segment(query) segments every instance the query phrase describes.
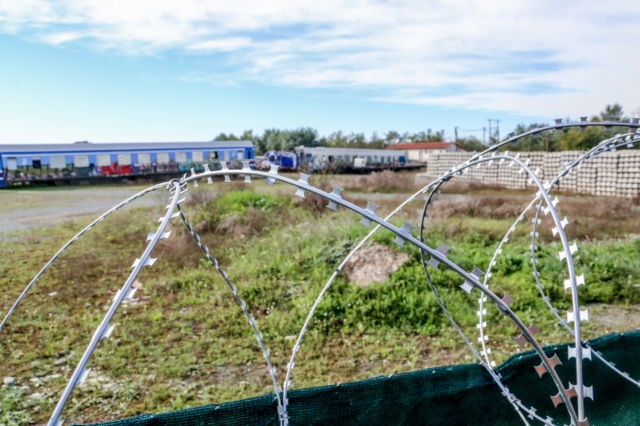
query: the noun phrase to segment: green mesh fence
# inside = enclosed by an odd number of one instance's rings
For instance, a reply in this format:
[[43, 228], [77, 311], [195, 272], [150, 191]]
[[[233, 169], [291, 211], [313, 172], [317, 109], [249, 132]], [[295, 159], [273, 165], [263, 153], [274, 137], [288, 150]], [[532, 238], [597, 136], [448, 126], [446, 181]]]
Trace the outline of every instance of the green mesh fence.
[[[523, 425], [522, 421], [488, 374], [479, 364], [433, 368], [402, 374], [337, 385], [295, 390], [290, 393], [289, 417], [291, 425], [351, 425], [375, 426], [390, 425]], [[115, 421], [101, 423], [100, 426], [232, 426], [261, 425], [278, 426], [277, 405], [272, 394], [239, 401], [153, 415], [142, 415]], [[586, 386], [594, 386], [595, 401], [585, 400], [585, 411], [591, 425], [640, 425], [640, 389], [614, 372], [594, 356], [592, 361], [584, 361], [584, 381]], [[557, 425], [570, 424], [569, 418], [563, 405], [554, 408], [550, 396], [558, 393], [548, 374], [539, 378], [533, 367], [541, 362], [534, 352], [514, 355], [497, 369], [508, 389], [527, 406], [535, 408], [541, 417], [551, 416]], [[640, 378], [640, 330], [628, 333], [608, 335], [591, 341], [592, 348], [598, 351], [618, 368], [635, 378]], [[566, 386], [575, 373], [575, 361], [567, 359], [567, 344], [545, 347], [547, 355], [557, 353], [563, 364], [556, 369]], [[541, 423], [527, 418], [532, 425]]]

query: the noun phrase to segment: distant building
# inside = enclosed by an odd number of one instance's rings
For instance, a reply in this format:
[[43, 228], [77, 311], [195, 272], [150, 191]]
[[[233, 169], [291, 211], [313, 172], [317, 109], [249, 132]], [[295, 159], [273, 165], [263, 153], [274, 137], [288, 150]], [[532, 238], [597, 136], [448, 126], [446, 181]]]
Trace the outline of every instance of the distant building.
[[399, 143], [391, 145], [386, 150], [400, 150], [405, 152], [405, 158], [409, 161], [422, 162], [426, 162], [429, 160], [429, 156], [434, 153], [451, 152], [466, 152], [453, 142], [419, 142], [415, 143]]

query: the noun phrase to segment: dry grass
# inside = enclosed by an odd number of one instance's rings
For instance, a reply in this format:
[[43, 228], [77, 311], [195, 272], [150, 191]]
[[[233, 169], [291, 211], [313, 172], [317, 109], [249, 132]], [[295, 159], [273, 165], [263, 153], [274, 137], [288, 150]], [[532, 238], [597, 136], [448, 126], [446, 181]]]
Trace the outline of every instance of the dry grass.
[[522, 203], [516, 202], [512, 199], [501, 197], [477, 197], [473, 198], [466, 198], [463, 200], [456, 200], [448, 198], [434, 205], [434, 209], [430, 209], [432, 218], [445, 218], [455, 216], [465, 216], [475, 218], [502, 219], [507, 219], [514, 218], [521, 214], [523, 208]]
[[232, 215], [225, 218], [221, 221], [215, 229], [215, 233], [239, 236], [241, 238], [249, 237], [260, 234], [264, 230], [268, 223], [267, 218], [263, 212], [250, 207], [244, 215]]
[[587, 240], [587, 241], [595, 239], [600, 240], [616, 238], [622, 238], [631, 234], [640, 234], [640, 223], [638, 219], [640, 212], [640, 207], [637, 200], [613, 197], [573, 197], [564, 199], [561, 197], [557, 207], [562, 218], [566, 215], [570, 224], [566, 229], [569, 237]]
[[497, 185], [488, 184], [474, 181], [452, 180], [441, 187], [441, 191], [444, 193], [461, 194], [467, 194], [471, 193], [476, 194], [521, 194], [521, 191], [508, 189]]
[[405, 193], [414, 192], [424, 186], [417, 182], [413, 173], [409, 173], [395, 172], [386, 170], [384, 171], [359, 177], [345, 183], [345, 189], [362, 192], [373, 193], [384, 193], [403, 192]]
[[[565, 196], [559, 195], [560, 202], [557, 207], [561, 219], [567, 217], [569, 224], [565, 230], [570, 239], [582, 240], [587, 241], [620, 238], [635, 234], [640, 234], [640, 223], [637, 219], [640, 212], [640, 207], [637, 200], [612, 197], [585, 197]], [[507, 219], [515, 221], [532, 199], [525, 196], [502, 196], [442, 195], [434, 197], [434, 204], [428, 208], [429, 217], [443, 221], [453, 218], [466, 218], [500, 220]], [[547, 242], [556, 240], [550, 230], [554, 225], [548, 226], [544, 223], [551, 224], [551, 217], [546, 217], [541, 211], [540, 218], [543, 222], [538, 228], [541, 240]], [[530, 224], [536, 209], [529, 210], [526, 216], [526, 221]], [[456, 221], [452, 221], [448, 224], [455, 227]]]
[[329, 203], [325, 198], [320, 196], [316, 194], [307, 192], [304, 198], [297, 198], [294, 203], [301, 208], [312, 213], [316, 217], [320, 216], [329, 211], [325, 206]]

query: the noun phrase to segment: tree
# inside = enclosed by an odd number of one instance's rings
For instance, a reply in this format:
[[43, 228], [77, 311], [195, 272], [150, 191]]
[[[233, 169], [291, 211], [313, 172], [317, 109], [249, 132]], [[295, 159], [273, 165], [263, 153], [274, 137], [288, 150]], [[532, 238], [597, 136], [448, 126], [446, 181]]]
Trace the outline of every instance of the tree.
[[578, 128], [571, 128], [568, 130], [559, 134], [558, 138], [560, 150], [581, 150], [585, 151], [590, 149], [609, 137], [610, 137], [614, 134], [599, 127], [589, 127], [585, 132], [581, 132]]
[[374, 149], [385, 149], [388, 145], [388, 144], [385, 139], [379, 137], [377, 133], [377, 132], [374, 131], [371, 137], [368, 142], [368, 147]]
[[[554, 132], [546, 131], [546, 132], [529, 135], [522, 138], [504, 148], [505, 150], [516, 151], [555, 151], [559, 150], [558, 135]], [[545, 127], [549, 124], [539, 123], [533, 123], [527, 126], [523, 124], [518, 124], [514, 132], [517, 136], [531, 131], [537, 128]]]
[[591, 118], [591, 121], [602, 121], [625, 122], [631, 121], [623, 115], [623, 110], [622, 106], [617, 103], [612, 104], [614, 105], [606, 105], [604, 110], [598, 115]]
[[[578, 127], [572, 127], [558, 132], [552, 131], [531, 135], [524, 137], [504, 148], [505, 150], [520, 151], [542, 151], [579, 150], [588, 150], [595, 146], [605, 139], [613, 137], [617, 133], [626, 133], [628, 128], [619, 127], [609, 131], [602, 127], [588, 127], [585, 131], [581, 131]], [[597, 115], [592, 116], [590, 120], [594, 122], [608, 121], [625, 123], [631, 120], [624, 116], [623, 107], [615, 102], [614, 104], [605, 106], [604, 110]], [[536, 128], [548, 126], [546, 124], [534, 123], [527, 126], [520, 124], [515, 129], [515, 134], [522, 134], [530, 131]], [[567, 118], [566, 122], [571, 122], [571, 118]]]
[[480, 152], [487, 148], [481, 141], [474, 136], [459, 138], [457, 144], [460, 148], [466, 151], [471, 152], [475, 151]]
[[240, 140], [232, 133], [231, 133], [228, 135], [224, 133], [220, 133], [220, 134], [216, 136], [213, 140], [214, 141], [235, 141]]
[[352, 148], [369, 148], [368, 142], [366, 138], [363, 133], [353, 133], [346, 135], [341, 131], [333, 133], [326, 138], [326, 145], [331, 147]]
[[[576, 128], [572, 128], [560, 134], [559, 139], [560, 150], [589, 150], [604, 140], [612, 137], [617, 133], [624, 133], [628, 132], [628, 128], [621, 127], [615, 128], [609, 131], [601, 127], [589, 127], [583, 132]], [[608, 121], [625, 123], [631, 120], [624, 116], [623, 106], [615, 102], [614, 104], [605, 106], [604, 110], [597, 115], [591, 116], [591, 121]]]
[[402, 141], [402, 136], [399, 132], [392, 130], [385, 134], [385, 142], [389, 144], [398, 143]]
[[409, 140], [414, 143], [419, 142], [441, 142], [445, 140], [445, 130], [438, 131], [434, 133], [431, 129], [427, 129], [426, 133], [425, 131], [418, 132], [408, 137]]
[[290, 130], [270, 129], [266, 129], [259, 143], [261, 150], [256, 150], [258, 154], [262, 154], [267, 151], [291, 151], [297, 146], [303, 146], [310, 147], [319, 146], [320, 142], [319, 136], [317, 130], [309, 127]]
[[254, 147], [257, 154], [261, 154], [265, 152], [263, 140], [262, 138], [258, 136], [253, 134], [253, 130], [249, 129], [250, 130], [244, 130], [242, 134], [238, 137], [231, 133], [229, 134], [221, 133], [212, 140], [217, 141], [236, 141], [241, 140], [246, 141], [250, 141], [254, 143]]
[[375, 131], [369, 139], [362, 133], [355, 133], [345, 134], [341, 131], [338, 131], [331, 134], [323, 140], [326, 146], [346, 148], [358, 148], [381, 149], [385, 149], [388, 144], [386, 140], [379, 137]]

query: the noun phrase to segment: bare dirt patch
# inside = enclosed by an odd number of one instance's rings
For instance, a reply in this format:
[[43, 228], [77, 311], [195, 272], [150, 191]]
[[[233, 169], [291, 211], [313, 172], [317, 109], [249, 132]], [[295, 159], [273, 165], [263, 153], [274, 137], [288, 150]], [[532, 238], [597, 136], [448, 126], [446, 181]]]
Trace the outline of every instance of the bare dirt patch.
[[345, 272], [350, 281], [361, 287], [366, 287], [374, 283], [387, 281], [392, 273], [396, 271], [412, 257], [406, 253], [393, 251], [387, 247], [380, 244], [374, 244], [355, 253], [355, 254], [344, 267]]
[[631, 330], [635, 330], [640, 328], [640, 306], [632, 305], [593, 304], [589, 305], [590, 321], [599, 331], [602, 334], [607, 334], [611, 332], [623, 332]]

